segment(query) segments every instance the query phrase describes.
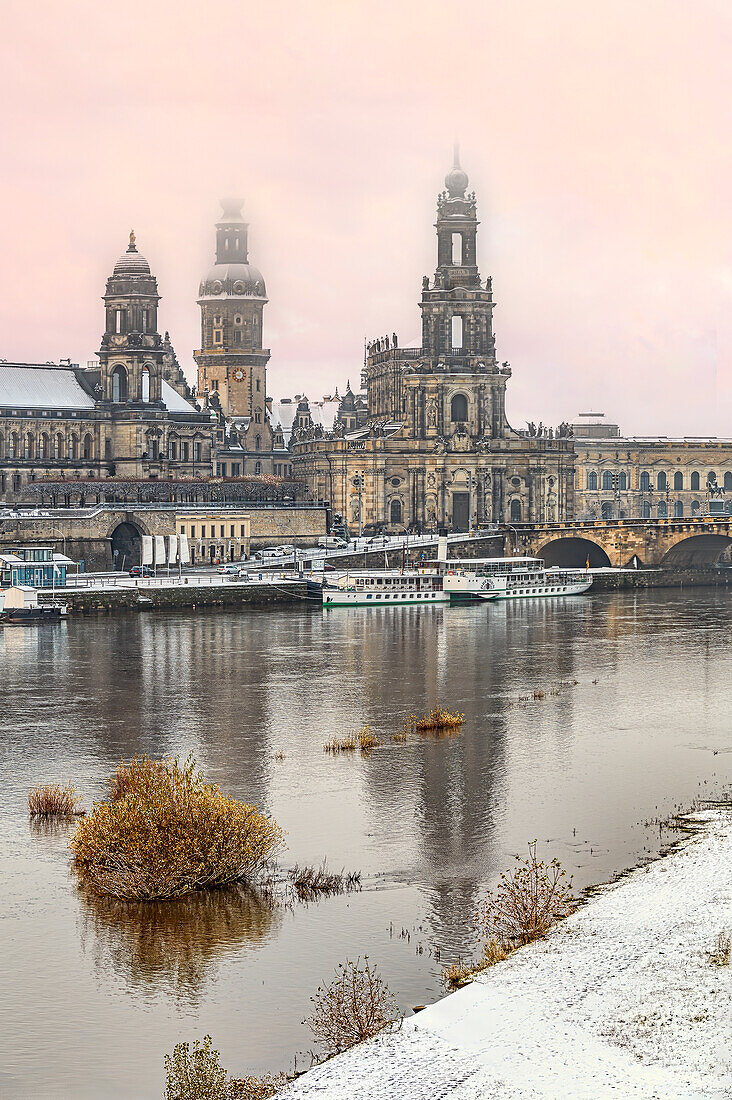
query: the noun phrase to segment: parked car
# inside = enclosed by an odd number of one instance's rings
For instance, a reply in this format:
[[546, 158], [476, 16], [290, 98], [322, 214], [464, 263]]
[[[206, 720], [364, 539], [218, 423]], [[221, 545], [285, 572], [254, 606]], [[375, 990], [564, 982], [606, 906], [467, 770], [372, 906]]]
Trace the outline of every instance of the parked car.
[[240, 567], [238, 563], [224, 563], [218, 567], [218, 572], [222, 574], [238, 574]]
[[347, 549], [348, 544], [344, 539], [334, 536], [321, 536], [318, 540], [318, 546], [330, 550]]
[[133, 566], [129, 571], [129, 575], [132, 577], [153, 577], [154, 575], [153, 569], [148, 565]]

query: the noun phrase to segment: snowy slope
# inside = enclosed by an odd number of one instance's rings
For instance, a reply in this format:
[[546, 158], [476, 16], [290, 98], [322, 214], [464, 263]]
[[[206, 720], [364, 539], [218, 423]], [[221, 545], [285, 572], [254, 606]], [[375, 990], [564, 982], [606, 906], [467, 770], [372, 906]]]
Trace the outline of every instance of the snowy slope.
[[706, 956], [720, 930], [732, 931], [732, 821], [726, 812], [700, 815], [706, 828], [672, 854], [607, 887], [543, 941], [523, 949], [467, 986], [404, 1022], [400, 1032], [375, 1038], [309, 1072], [281, 1094], [283, 1098], [431, 1100], [449, 1096], [455, 1100], [605, 1100], [714, 1100], [732, 1097], [732, 967], [715, 967]]

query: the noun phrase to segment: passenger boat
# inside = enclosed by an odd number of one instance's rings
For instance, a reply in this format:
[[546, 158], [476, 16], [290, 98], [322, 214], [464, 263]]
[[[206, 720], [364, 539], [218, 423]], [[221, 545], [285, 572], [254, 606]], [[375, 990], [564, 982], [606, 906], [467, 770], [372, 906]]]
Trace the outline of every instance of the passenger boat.
[[[552, 567], [547, 569], [541, 558], [513, 557], [505, 558], [447, 560], [436, 564], [444, 571], [443, 588], [452, 602], [487, 599], [548, 598], [585, 593], [592, 586], [592, 577], [587, 571], [576, 571]], [[424, 563], [428, 571], [434, 568], [434, 563]]]
[[341, 606], [367, 606], [371, 607], [444, 604], [450, 602], [450, 597], [443, 587], [443, 578], [439, 573], [432, 571], [371, 570], [346, 573], [323, 584], [322, 593], [323, 607], [328, 608]]

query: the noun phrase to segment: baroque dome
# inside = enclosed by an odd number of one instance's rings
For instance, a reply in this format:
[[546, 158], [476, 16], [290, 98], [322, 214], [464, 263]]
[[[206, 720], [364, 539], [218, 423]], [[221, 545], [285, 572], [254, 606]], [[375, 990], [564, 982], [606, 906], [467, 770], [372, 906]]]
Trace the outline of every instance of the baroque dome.
[[211, 267], [201, 282], [199, 290], [199, 297], [213, 297], [222, 296], [237, 297], [254, 296], [262, 298], [266, 297], [266, 286], [262, 275], [258, 268], [250, 264], [234, 263], [230, 264], [218, 263]]
[[118, 260], [115, 265], [113, 272], [113, 276], [134, 276], [138, 275], [149, 276], [151, 272], [149, 264], [145, 257], [138, 252], [136, 247], [134, 230], [130, 234], [130, 239], [128, 249]]
[[450, 198], [463, 198], [468, 185], [468, 175], [460, 165], [459, 160], [459, 148], [455, 145], [454, 162], [453, 166], [445, 178], [445, 185], [448, 191]]

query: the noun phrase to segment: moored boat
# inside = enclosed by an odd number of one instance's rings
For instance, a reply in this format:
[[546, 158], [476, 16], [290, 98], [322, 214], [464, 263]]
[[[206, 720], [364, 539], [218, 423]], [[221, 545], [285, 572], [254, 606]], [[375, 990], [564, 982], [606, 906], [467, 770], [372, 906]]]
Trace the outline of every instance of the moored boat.
[[362, 606], [403, 606], [416, 605], [429, 606], [448, 603], [451, 597], [443, 589], [443, 578], [439, 573], [420, 571], [373, 570], [346, 573], [325, 583], [322, 590], [323, 607]]
[[36, 589], [26, 586], [15, 585], [0, 591], [0, 622], [4, 625], [33, 625], [45, 622], [58, 622], [66, 613], [66, 606], [56, 603], [39, 605]]
[[[541, 558], [513, 557], [506, 558], [450, 560], [438, 564], [445, 570], [443, 587], [452, 602], [487, 599], [548, 598], [585, 593], [592, 586], [592, 575], [585, 571], [546, 567]], [[433, 563], [425, 563], [429, 570]]]

